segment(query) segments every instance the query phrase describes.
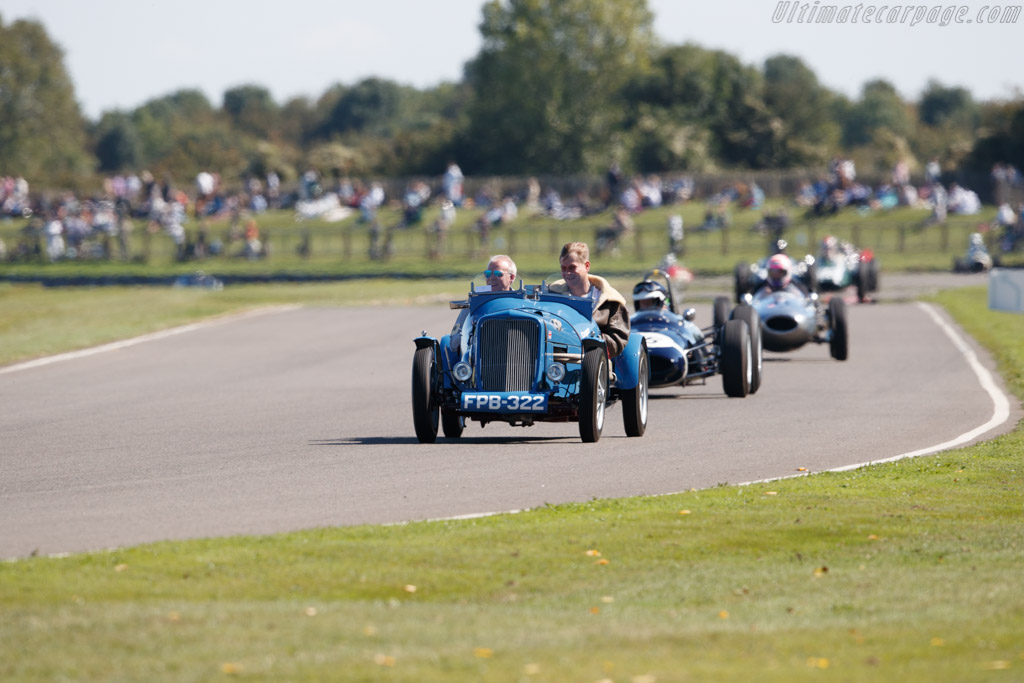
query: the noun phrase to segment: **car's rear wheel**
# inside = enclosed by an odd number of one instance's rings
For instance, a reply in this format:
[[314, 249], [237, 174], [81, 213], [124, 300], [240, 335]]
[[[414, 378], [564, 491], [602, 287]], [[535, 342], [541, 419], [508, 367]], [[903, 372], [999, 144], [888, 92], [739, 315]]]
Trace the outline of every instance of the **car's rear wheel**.
[[848, 333], [845, 301], [839, 296], [834, 296], [829, 300], [828, 313], [830, 328], [829, 346], [831, 357], [837, 360], [844, 361], [848, 359]]
[[460, 438], [464, 430], [464, 418], [460, 415], [451, 411], [441, 410], [441, 422], [443, 433], [447, 438]]
[[606, 352], [604, 348], [593, 348], [586, 352], [583, 360], [580, 397], [580, 404], [579, 427], [581, 438], [584, 442], [597, 442], [600, 438], [603, 427], [609, 383]]
[[879, 283], [879, 264], [876, 258], [873, 258], [867, 262], [867, 277], [866, 284], [867, 292], [869, 293], [878, 291]]
[[632, 437], [644, 436], [648, 417], [649, 361], [646, 347], [644, 347], [638, 361], [638, 384], [634, 389], [624, 390], [622, 398], [624, 424], [627, 436]]
[[721, 369], [723, 380], [723, 388], [728, 397], [745, 397], [749, 392], [750, 383], [752, 378], [751, 344], [748, 324], [741, 320], [730, 320], [725, 325], [723, 335]]
[[739, 305], [732, 311], [732, 320], [742, 320], [747, 323], [750, 337], [751, 353], [751, 379], [749, 389], [749, 394], [755, 394], [760, 387], [763, 365], [763, 348], [761, 324], [757, 311], [751, 305]]
[[734, 267], [734, 291], [737, 303], [741, 302], [743, 295], [749, 292], [752, 288], [750, 268], [748, 264], [740, 262]]
[[717, 333], [729, 318], [732, 305], [728, 297], [722, 296], [714, 298], [713, 305], [713, 326]]
[[434, 443], [437, 437], [439, 418], [439, 407], [432, 404], [432, 399], [436, 382], [434, 348], [429, 346], [417, 349], [414, 355], [412, 374], [412, 403], [413, 419], [416, 436], [421, 443]]
[[817, 272], [817, 263], [812, 263], [808, 265], [805, 277], [805, 282], [808, 288], [809, 292], [813, 293], [818, 292], [820, 287]]

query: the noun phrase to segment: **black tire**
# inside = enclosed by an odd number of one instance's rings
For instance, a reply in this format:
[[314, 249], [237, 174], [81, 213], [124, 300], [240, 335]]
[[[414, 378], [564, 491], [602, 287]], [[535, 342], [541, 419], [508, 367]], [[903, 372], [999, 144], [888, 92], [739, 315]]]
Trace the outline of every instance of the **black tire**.
[[752, 366], [750, 362], [751, 348], [749, 329], [747, 323], [741, 320], [729, 320], [724, 327], [721, 358], [721, 371], [723, 379], [723, 388], [727, 396], [742, 398], [748, 394], [751, 378]]
[[811, 263], [807, 265], [806, 272], [803, 279], [809, 293], [815, 293], [819, 291], [819, 284], [817, 272], [817, 263]]
[[845, 361], [848, 357], [848, 333], [845, 301], [839, 296], [834, 296], [829, 300], [828, 313], [830, 328], [829, 344], [831, 357], [840, 361]]
[[728, 298], [724, 296], [719, 296], [714, 299], [713, 304], [713, 326], [717, 332], [729, 320], [732, 304]]
[[744, 294], [748, 293], [751, 289], [751, 276], [749, 264], [740, 262], [734, 267], [734, 290], [737, 303], [740, 303]]
[[599, 441], [603, 429], [609, 382], [608, 377], [608, 364], [605, 348], [594, 348], [586, 352], [583, 361], [580, 396], [579, 419], [579, 428], [582, 441], [591, 443]]
[[460, 438], [464, 430], [464, 418], [458, 413], [441, 410], [441, 423], [443, 434], [448, 438]]
[[649, 361], [646, 346], [644, 346], [638, 362], [638, 384], [636, 388], [622, 391], [622, 397], [623, 415], [626, 434], [629, 437], [639, 437], [644, 435], [646, 428], [648, 415], [649, 385]]
[[416, 436], [421, 443], [434, 443], [437, 436], [440, 409], [432, 401], [436, 380], [433, 347], [423, 347], [416, 350], [414, 356], [412, 372], [412, 403], [413, 419]]
[[749, 389], [749, 394], [755, 394], [760, 387], [763, 367], [763, 348], [761, 322], [758, 313], [752, 306], [744, 304], [736, 307], [732, 313], [732, 319], [746, 321], [751, 339], [752, 366], [751, 379]]
[[872, 258], [868, 263], [868, 267], [867, 271], [868, 275], [866, 284], [868, 293], [879, 291], [879, 264], [876, 258]]

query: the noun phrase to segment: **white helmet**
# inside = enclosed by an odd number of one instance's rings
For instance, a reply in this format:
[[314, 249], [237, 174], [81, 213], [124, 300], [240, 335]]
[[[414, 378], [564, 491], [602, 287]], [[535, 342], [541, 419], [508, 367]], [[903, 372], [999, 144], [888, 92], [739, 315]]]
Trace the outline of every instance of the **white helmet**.
[[646, 308], [659, 308], [664, 305], [667, 298], [667, 292], [664, 286], [656, 282], [648, 280], [644, 280], [634, 287], [633, 293], [634, 309], [639, 310]]

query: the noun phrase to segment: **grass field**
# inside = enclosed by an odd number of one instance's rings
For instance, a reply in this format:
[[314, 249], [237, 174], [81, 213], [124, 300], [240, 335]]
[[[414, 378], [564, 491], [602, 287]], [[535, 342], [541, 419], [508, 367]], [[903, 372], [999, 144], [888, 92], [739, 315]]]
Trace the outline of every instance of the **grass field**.
[[[211, 680], [581, 681], [800, 680], [1003, 681], [1024, 679], [1024, 593], [1020, 589], [1024, 528], [1020, 491], [1024, 490], [1024, 431], [1017, 431], [975, 447], [843, 473], [827, 473], [743, 487], [723, 487], [656, 498], [601, 500], [474, 520], [323, 529], [285, 535], [159, 543], [107, 552], [0, 563], [0, 680], [206, 681]], [[987, 311], [984, 288], [944, 293], [938, 300], [992, 353], [1013, 391], [1024, 396], [1024, 316]], [[103, 307], [90, 309], [84, 299], [50, 303], [55, 321], [84, 309], [118, 318], [156, 290], [99, 289]], [[182, 318], [219, 311], [195, 292], [160, 292], [159, 306]], [[295, 295], [274, 287], [240, 290], [230, 307], [284, 302]], [[0, 319], [25, 299], [76, 295], [71, 291], [0, 289]], [[302, 290], [328, 304], [346, 301], [345, 283]], [[0, 329], [0, 341], [28, 322]]]

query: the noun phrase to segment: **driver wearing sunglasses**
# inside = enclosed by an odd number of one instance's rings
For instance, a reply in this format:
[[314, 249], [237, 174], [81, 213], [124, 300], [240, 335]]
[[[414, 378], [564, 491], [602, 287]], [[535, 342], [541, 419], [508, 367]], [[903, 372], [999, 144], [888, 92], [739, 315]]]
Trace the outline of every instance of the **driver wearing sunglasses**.
[[491, 287], [491, 291], [508, 291], [512, 289], [512, 284], [515, 280], [517, 271], [515, 264], [509, 256], [501, 254], [491, 257], [484, 273], [487, 283]]

